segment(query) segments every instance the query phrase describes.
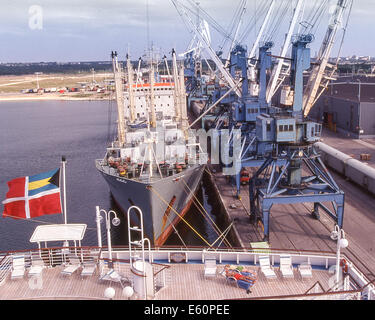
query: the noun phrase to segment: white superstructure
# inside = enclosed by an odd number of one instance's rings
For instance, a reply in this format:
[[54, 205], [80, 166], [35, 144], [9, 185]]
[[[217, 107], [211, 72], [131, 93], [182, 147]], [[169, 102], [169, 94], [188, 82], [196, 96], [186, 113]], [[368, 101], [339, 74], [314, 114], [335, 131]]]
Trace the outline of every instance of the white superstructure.
[[[154, 96], [154, 104], [155, 108], [156, 116], [161, 118], [170, 117], [176, 117], [174, 102], [174, 82], [160, 82], [154, 84], [153, 90]], [[134, 98], [135, 102], [135, 115], [136, 119], [147, 118], [147, 113], [149, 109], [150, 99], [150, 84], [146, 83], [142, 84], [133, 85]], [[126, 118], [130, 118], [130, 103], [129, 94], [128, 90], [124, 92], [124, 114]]]

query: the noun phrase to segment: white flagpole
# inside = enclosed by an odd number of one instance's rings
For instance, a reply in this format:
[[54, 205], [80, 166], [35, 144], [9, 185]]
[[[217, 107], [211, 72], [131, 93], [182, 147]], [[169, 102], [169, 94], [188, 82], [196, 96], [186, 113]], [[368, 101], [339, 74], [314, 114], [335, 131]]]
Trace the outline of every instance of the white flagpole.
[[101, 219], [99, 206], [96, 206], [96, 215], [97, 231], [98, 243], [98, 247], [102, 248], [102, 243], [101, 230], [101, 226], [100, 221], [101, 223], [100, 217]]
[[67, 224], [67, 217], [66, 200], [66, 183], [65, 170], [66, 160], [65, 156], [62, 156], [62, 169], [63, 187], [63, 205], [64, 219], [64, 223]]

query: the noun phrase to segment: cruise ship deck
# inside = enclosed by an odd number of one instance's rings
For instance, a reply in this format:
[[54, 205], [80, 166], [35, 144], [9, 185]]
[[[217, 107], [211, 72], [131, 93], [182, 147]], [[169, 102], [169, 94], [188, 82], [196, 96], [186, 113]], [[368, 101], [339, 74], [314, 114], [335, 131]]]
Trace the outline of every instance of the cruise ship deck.
[[[146, 261], [151, 260], [153, 285], [152, 294], [147, 296], [147, 300], [210, 300], [253, 299], [331, 299], [335, 300], [358, 299], [375, 299], [374, 288], [352, 262], [348, 261], [348, 271], [344, 277], [343, 284], [339, 290], [333, 289], [335, 274], [332, 270], [336, 262], [336, 254], [317, 252], [290, 252], [271, 250], [208, 251], [196, 248], [180, 250], [172, 248], [168, 250], [155, 249], [148, 253]], [[96, 251], [95, 270], [92, 274], [84, 275], [83, 271], [88, 252], [78, 249], [80, 260], [79, 266], [71, 272], [64, 272], [70, 264], [62, 259], [58, 260], [57, 249], [44, 250], [43, 269], [38, 276], [31, 276], [31, 261], [38, 251], [21, 253], [26, 262], [24, 272], [16, 278], [12, 278], [13, 268], [12, 263], [13, 257], [20, 256], [20, 252], [7, 254], [1, 258], [1, 273], [0, 300], [38, 299], [51, 300], [94, 300], [109, 299], [105, 295], [105, 290], [109, 287], [114, 289], [113, 300], [124, 300], [129, 299], [123, 293], [126, 287], [131, 286], [136, 290], [129, 300], [144, 299], [141, 292], [137, 292], [137, 276], [130, 267], [128, 248], [114, 249], [113, 254], [113, 266], [109, 268], [108, 251]], [[255, 283], [248, 292], [235, 281], [228, 279], [222, 271], [230, 264], [234, 269], [240, 266], [257, 274]], [[286, 278], [280, 271], [280, 257], [286, 253], [290, 255], [293, 271], [292, 276]], [[263, 273], [259, 263], [259, 257], [269, 257], [270, 266], [277, 276], [271, 279]], [[217, 263], [214, 273], [206, 274], [207, 265], [203, 262], [214, 258]], [[300, 275], [299, 264], [311, 264], [311, 275]], [[109, 276], [115, 271], [116, 277]]]

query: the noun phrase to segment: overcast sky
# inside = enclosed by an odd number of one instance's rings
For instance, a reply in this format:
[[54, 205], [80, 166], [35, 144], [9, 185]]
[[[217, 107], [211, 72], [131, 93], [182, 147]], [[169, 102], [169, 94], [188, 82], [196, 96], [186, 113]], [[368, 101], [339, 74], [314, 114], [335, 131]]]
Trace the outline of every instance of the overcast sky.
[[[109, 60], [109, 55], [112, 49], [118, 51], [122, 59], [129, 47], [132, 58], [137, 59], [145, 51], [147, 44], [146, 2], [148, 1], [150, 39], [156, 47], [163, 48], [163, 54], [168, 55], [173, 47], [179, 52], [183, 52], [192, 38], [170, 0], [1, 0], [0, 5], [0, 62], [76, 61]], [[373, 34], [375, 29], [375, 0], [355, 0], [349, 26], [341, 55], [368, 55], [375, 56], [375, 43]], [[225, 28], [229, 26], [233, 15], [240, 0], [199, 0], [201, 7]], [[248, 0], [247, 11], [247, 19], [251, 19], [252, 13], [262, 2], [271, 0]], [[256, 36], [255, 28], [245, 41], [249, 47]], [[213, 31], [212, 36], [215, 43], [220, 41], [220, 35]], [[258, 30], [261, 22], [257, 22]], [[320, 43], [318, 38], [315, 43]], [[279, 48], [275, 47], [276, 53]]]

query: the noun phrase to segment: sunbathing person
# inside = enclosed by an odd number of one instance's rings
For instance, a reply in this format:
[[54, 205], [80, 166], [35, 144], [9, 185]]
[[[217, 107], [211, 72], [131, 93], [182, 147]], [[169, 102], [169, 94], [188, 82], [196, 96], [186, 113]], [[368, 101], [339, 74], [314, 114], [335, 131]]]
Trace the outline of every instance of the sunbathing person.
[[252, 276], [250, 276], [244, 275], [237, 271], [233, 270], [228, 270], [228, 268], [225, 272], [226, 277], [234, 277], [237, 281], [240, 280], [241, 280], [254, 284], [256, 280], [256, 277]]

